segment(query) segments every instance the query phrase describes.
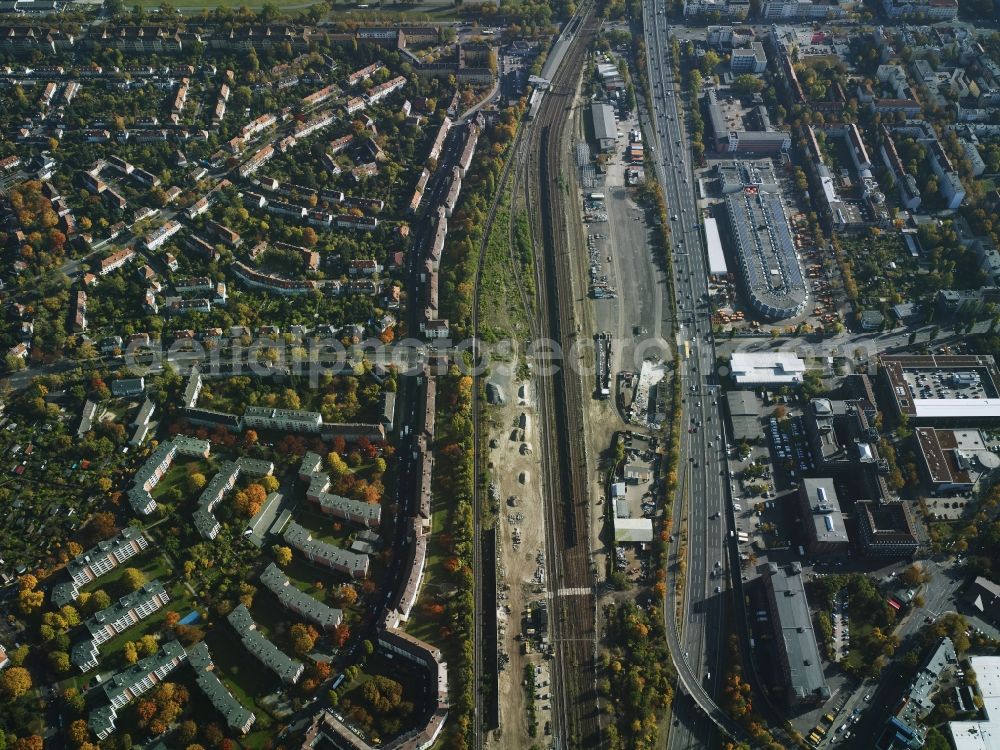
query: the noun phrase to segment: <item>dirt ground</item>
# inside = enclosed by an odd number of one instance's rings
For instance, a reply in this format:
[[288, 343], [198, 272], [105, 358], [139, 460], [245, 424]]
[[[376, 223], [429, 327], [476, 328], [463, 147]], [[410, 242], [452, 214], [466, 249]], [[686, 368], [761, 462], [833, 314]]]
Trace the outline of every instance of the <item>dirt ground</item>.
[[[544, 517], [541, 486], [542, 472], [538, 450], [538, 422], [537, 399], [533, 381], [513, 381], [505, 391], [508, 396], [506, 405], [488, 407], [487, 414], [493, 427], [490, 436], [490, 472], [499, 492], [501, 509], [498, 520], [499, 530], [500, 578], [499, 642], [501, 650], [511, 657], [499, 680], [500, 719], [501, 727], [489, 740], [489, 746], [506, 750], [523, 750], [541, 739], [543, 726], [549, 719], [548, 712], [541, 711], [542, 701], [537, 702], [538, 737], [532, 739], [528, 733], [526, 694], [522, 683], [525, 664], [541, 662], [541, 654], [521, 654], [521, 643], [514, 639], [522, 631], [522, 617], [529, 603], [544, 598], [546, 589], [536, 576], [539, 569], [537, 557], [544, 548]], [[514, 546], [515, 535], [521, 542]]]

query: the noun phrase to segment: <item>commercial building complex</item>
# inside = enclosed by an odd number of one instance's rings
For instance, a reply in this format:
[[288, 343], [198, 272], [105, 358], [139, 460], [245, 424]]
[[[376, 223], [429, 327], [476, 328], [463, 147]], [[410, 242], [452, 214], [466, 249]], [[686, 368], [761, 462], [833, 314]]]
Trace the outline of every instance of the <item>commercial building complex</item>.
[[738, 385], [754, 387], [763, 386], [799, 385], [804, 381], [805, 362], [792, 352], [733, 352], [730, 361], [731, 376]]
[[614, 149], [617, 138], [617, 126], [613, 108], [608, 104], [601, 102], [592, 102], [591, 107], [591, 118], [594, 130], [594, 138], [602, 151], [610, 151]]
[[931, 427], [918, 427], [914, 429], [922, 475], [932, 494], [950, 494], [969, 491], [976, 487], [984, 477], [1000, 468], [1000, 457], [990, 450], [981, 431], [977, 429], [938, 429]]
[[967, 424], [984, 425], [1000, 423], [1000, 393], [997, 386], [1000, 377], [993, 357], [986, 355], [883, 355], [880, 360], [880, 373], [883, 389], [894, 406], [897, 417], [906, 417], [911, 425], [932, 424], [938, 427]]

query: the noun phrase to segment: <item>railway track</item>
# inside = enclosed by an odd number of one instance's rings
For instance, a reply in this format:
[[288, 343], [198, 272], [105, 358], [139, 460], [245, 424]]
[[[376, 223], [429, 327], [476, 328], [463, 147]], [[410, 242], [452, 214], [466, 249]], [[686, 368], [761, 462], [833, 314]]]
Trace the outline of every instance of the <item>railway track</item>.
[[[586, 490], [587, 471], [581, 409], [581, 386], [577, 372], [556, 361], [558, 371], [540, 380], [539, 404], [542, 423], [541, 457], [549, 501], [546, 505], [546, 571], [550, 602], [550, 638], [555, 654], [551, 686], [555, 746], [560, 749], [601, 747], [602, 739], [596, 693], [595, 603], [590, 572]], [[566, 193], [560, 189], [560, 163], [567, 150], [561, 148], [584, 58], [597, 28], [591, 1], [582, 4], [569, 24], [575, 35], [534, 122], [526, 123], [519, 130], [489, 211], [478, 259], [473, 311], [474, 353], [479, 360], [479, 284], [485, 261], [485, 252], [508, 179], [514, 174], [507, 248], [519, 297], [526, 314], [532, 340], [544, 338], [561, 342], [566, 349], [575, 335], [569, 260], [570, 244], [566, 221], [556, 218], [567, 216]], [[537, 315], [522, 281], [514, 251], [514, 227], [520, 184], [535, 254]], [[482, 619], [486, 593], [477, 583], [475, 599], [474, 680], [476, 695], [474, 726], [475, 748], [484, 747]], [[474, 524], [476, 540], [474, 556], [475, 580], [481, 579], [482, 461], [478, 398], [473, 409], [475, 457]]]
[[[551, 373], [540, 375], [539, 402], [542, 426], [541, 453], [546, 489], [547, 586], [550, 598], [550, 639], [554, 651], [553, 698], [554, 738], [558, 748], [593, 748], [602, 746], [601, 723], [596, 691], [596, 662], [595, 601], [590, 565], [587, 495], [588, 472], [583, 434], [582, 389], [578, 373], [569, 361], [554, 361]], [[575, 199], [567, 193], [562, 178], [567, 128], [584, 59], [598, 26], [591, 5], [581, 6], [575, 36], [541, 104], [533, 126], [525, 174], [525, 202], [531, 212], [533, 244], [536, 249], [536, 286], [539, 302], [538, 335], [569, 349], [576, 336], [570, 256], [572, 249], [568, 217], [576, 214]]]

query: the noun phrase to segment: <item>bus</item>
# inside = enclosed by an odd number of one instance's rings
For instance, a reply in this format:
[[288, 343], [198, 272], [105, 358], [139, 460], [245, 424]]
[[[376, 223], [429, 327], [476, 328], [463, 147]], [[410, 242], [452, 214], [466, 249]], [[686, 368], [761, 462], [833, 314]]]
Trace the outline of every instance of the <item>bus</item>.
[[690, 343], [687, 339], [684, 342], [684, 353], [685, 359], [690, 359]]

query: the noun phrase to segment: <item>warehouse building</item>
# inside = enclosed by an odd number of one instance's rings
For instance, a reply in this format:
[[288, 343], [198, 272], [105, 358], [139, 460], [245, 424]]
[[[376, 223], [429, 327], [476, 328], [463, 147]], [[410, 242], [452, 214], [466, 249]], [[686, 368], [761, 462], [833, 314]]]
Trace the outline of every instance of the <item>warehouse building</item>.
[[730, 361], [731, 374], [737, 385], [753, 387], [762, 386], [792, 386], [799, 385], [803, 382], [805, 371], [805, 362], [792, 352], [775, 351], [773, 352], [733, 352]]
[[704, 226], [709, 268], [709, 275], [712, 280], [717, 281], [728, 279], [729, 273], [716, 218], [709, 217], [704, 219]]
[[779, 663], [778, 668], [787, 703], [792, 707], [823, 703], [830, 697], [831, 691], [826, 683], [805, 590], [801, 566], [797, 563], [781, 568], [772, 562], [758, 567], [767, 598], [769, 620]]
[[591, 116], [595, 139], [601, 151], [613, 151], [617, 140], [617, 125], [612, 106], [602, 102], [593, 102], [591, 106]]
[[731, 234], [739, 264], [741, 281], [747, 302], [762, 316], [771, 320], [781, 320], [797, 316], [805, 310], [809, 290], [795, 249], [790, 228], [779, 196], [750, 187], [739, 192], [726, 195], [725, 202]]

